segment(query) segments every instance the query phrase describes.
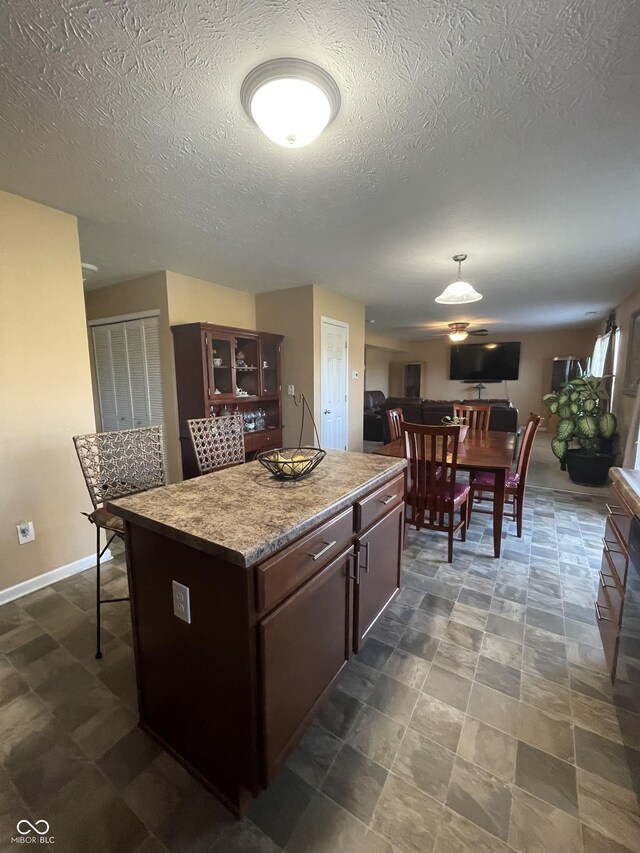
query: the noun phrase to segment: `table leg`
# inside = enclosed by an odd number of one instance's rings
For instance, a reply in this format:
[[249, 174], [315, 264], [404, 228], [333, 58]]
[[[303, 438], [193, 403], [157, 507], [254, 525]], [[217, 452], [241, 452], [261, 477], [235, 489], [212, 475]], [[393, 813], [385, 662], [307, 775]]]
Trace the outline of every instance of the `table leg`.
[[501, 551], [501, 546], [502, 528], [504, 511], [506, 471], [503, 469], [495, 473], [494, 488], [493, 527], [494, 549], [494, 555], [496, 558], [500, 557]]

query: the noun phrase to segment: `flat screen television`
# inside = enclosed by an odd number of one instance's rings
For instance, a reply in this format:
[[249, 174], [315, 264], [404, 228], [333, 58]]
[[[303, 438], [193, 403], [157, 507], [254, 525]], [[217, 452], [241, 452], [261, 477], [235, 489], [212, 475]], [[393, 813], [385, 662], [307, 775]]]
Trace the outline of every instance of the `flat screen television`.
[[502, 343], [476, 343], [451, 346], [450, 369], [450, 380], [485, 382], [498, 382], [506, 380], [517, 380], [519, 375], [520, 347], [520, 342], [504, 342]]

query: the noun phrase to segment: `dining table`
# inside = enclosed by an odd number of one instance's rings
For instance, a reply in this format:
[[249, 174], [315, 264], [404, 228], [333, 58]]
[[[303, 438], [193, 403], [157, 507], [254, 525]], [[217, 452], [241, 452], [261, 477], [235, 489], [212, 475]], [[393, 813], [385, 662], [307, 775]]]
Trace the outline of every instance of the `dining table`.
[[[517, 437], [515, 433], [496, 431], [468, 430], [464, 441], [458, 443], [457, 466], [458, 470], [490, 472], [494, 474], [493, 517], [493, 534], [494, 556], [499, 559], [501, 553], [502, 533], [504, 510], [506, 476], [512, 466]], [[377, 455], [402, 458], [405, 454], [403, 439], [399, 438], [374, 450]]]

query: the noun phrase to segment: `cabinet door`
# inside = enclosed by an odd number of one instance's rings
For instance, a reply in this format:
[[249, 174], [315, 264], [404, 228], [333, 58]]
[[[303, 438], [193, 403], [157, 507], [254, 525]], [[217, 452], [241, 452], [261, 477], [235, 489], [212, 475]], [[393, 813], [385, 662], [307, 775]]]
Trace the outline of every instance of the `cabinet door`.
[[400, 505], [380, 520], [366, 533], [359, 538], [359, 580], [356, 586], [354, 650], [358, 651], [378, 618], [400, 588], [400, 564], [404, 505]]
[[349, 577], [352, 561], [350, 548], [327, 565], [323, 570], [296, 592], [259, 624], [262, 693], [264, 762], [266, 773], [266, 785], [272, 779], [312, 717], [319, 703], [349, 659], [351, 643], [351, 586]]
[[280, 393], [280, 373], [279, 369], [280, 361], [280, 343], [278, 338], [272, 338], [263, 334], [260, 339], [260, 369], [261, 383], [260, 392], [261, 396], [276, 395]]

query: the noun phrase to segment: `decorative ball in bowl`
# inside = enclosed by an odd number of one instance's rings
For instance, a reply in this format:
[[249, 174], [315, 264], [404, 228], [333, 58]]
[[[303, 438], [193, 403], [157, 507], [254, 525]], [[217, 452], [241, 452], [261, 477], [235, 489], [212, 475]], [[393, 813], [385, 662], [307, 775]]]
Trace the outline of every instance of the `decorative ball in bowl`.
[[265, 451], [257, 454], [256, 459], [271, 473], [277, 478], [285, 480], [296, 480], [309, 474], [324, 458], [327, 452], [315, 447], [298, 447], [296, 448], [281, 448]]

